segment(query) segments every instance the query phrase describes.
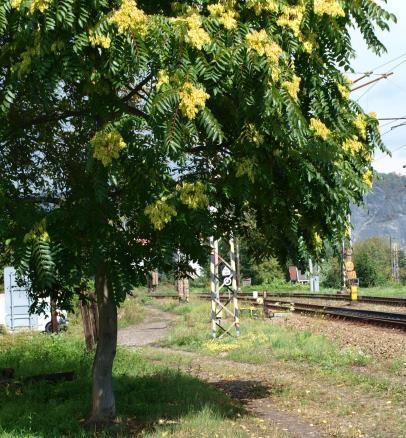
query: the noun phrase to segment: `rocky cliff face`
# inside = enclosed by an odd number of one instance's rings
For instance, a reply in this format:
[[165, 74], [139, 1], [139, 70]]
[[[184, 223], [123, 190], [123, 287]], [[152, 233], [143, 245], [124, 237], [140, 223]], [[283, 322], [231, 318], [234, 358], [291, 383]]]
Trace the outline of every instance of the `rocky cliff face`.
[[401, 247], [406, 248], [406, 177], [394, 174], [381, 174], [375, 183], [372, 192], [366, 196], [364, 207], [358, 207], [354, 206], [352, 209], [352, 222], [354, 226], [354, 241], [361, 240], [374, 236], [391, 237], [401, 243]]

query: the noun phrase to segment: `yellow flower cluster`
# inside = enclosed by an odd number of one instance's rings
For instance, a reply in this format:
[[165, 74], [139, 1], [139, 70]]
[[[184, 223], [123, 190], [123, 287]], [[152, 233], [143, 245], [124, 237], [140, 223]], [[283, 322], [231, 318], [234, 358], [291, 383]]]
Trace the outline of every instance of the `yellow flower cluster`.
[[370, 188], [372, 188], [373, 184], [373, 171], [371, 170], [369, 170], [365, 172], [362, 177], [363, 178], [363, 182]]
[[109, 36], [105, 35], [90, 35], [89, 38], [89, 40], [92, 46], [94, 47], [99, 46], [103, 48], [108, 49], [109, 48], [111, 44], [111, 40]]
[[236, 18], [237, 14], [234, 10], [230, 9], [226, 10], [225, 6], [219, 3], [215, 4], [209, 5], [208, 10], [211, 16], [218, 19], [219, 23], [223, 25], [225, 29], [229, 30], [234, 29], [237, 25]]
[[211, 341], [208, 341], [203, 344], [203, 348], [213, 353], [216, 353], [227, 352], [235, 350], [239, 348], [239, 345], [236, 343], [226, 343], [219, 341], [209, 340]]
[[280, 56], [283, 52], [280, 46], [276, 43], [270, 41], [267, 33], [263, 28], [259, 31], [253, 31], [249, 32], [246, 36], [247, 43], [248, 49], [257, 52], [261, 56], [265, 55], [271, 64], [277, 64]]
[[293, 100], [297, 101], [298, 97], [298, 93], [300, 89], [300, 86], [301, 78], [295, 75], [291, 81], [284, 81], [282, 85], [292, 98]]
[[207, 99], [211, 96], [205, 92], [203, 88], [197, 87], [193, 84], [189, 82], [186, 82], [179, 93], [180, 99], [180, 108], [183, 114], [190, 119], [194, 119], [199, 111], [205, 107], [205, 103]]
[[300, 36], [300, 28], [305, 8], [301, 5], [296, 6], [284, 6], [282, 10], [282, 15], [277, 19], [277, 24], [282, 27], [286, 27], [290, 28], [293, 32], [295, 36]]
[[320, 15], [324, 15], [324, 14], [328, 15], [332, 17], [336, 17], [338, 16], [345, 17], [345, 13], [342, 7], [339, 2], [340, 1], [334, 0], [315, 0], [314, 3], [314, 10], [315, 14]]
[[254, 10], [257, 15], [261, 14], [263, 11], [270, 12], [276, 12], [278, 9], [278, 5], [276, 1], [274, 0], [248, 0], [247, 5], [247, 7]]
[[119, 33], [124, 33], [128, 31], [134, 31], [138, 32], [143, 35], [147, 32], [148, 28], [148, 17], [142, 10], [138, 8], [136, 2], [133, 0], [123, 0], [119, 9], [114, 12], [111, 18], [111, 22], [117, 26]]
[[162, 230], [165, 226], [165, 225], [171, 221], [173, 217], [177, 215], [175, 208], [167, 203], [165, 199], [161, 199], [147, 206], [144, 211], [149, 218], [151, 222], [155, 229]]
[[35, 240], [37, 239], [45, 242], [49, 242], [50, 241], [50, 237], [46, 229], [46, 219], [42, 219], [41, 221], [35, 224], [34, 225], [30, 232], [26, 233], [24, 237], [24, 242], [27, 242], [31, 240]]
[[316, 232], [314, 232], [313, 237], [313, 243], [316, 250], [320, 251], [322, 249], [323, 245], [323, 241], [319, 234]]
[[179, 194], [180, 199], [182, 203], [193, 209], [208, 207], [208, 198], [205, 192], [205, 185], [199, 181], [195, 183], [182, 182], [182, 184], [177, 184], [176, 188]]
[[367, 124], [365, 115], [362, 113], [360, 113], [357, 117], [354, 123], [354, 124], [358, 131], [361, 137], [361, 138], [365, 140], [367, 135]]
[[11, 3], [11, 7], [15, 9], [19, 9], [24, 0], [12, 0]]
[[320, 137], [324, 140], [325, 140], [329, 137], [330, 131], [324, 123], [318, 119], [314, 118], [311, 118], [310, 123], [310, 127], [312, 131], [316, 134], [316, 136]]
[[111, 164], [112, 160], [118, 158], [121, 151], [128, 146], [124, 141], [121, 135], [118, 131], [114, 130], [110, 132], [101, 131], [96, 133], [92, 139], [91, 144], [93, 145], [94, 149], [93, 157], [98, 160], [102, 162], [103, 166], [107, 166]]
[[350, 139], [348, 139], [343, 143], [342, 147], [345, 152], [348, 152], [354, 155], [355, 154], [359, 152], [363, 149], [363, 144], [359, 141], [358, 140], [356, 136], [354, 136]]
[[160, 70], [158, 73], [158, 81], [156, 85], [156, 89], [159, 90], [163, 85], [168, 84], [169, 84], [170, 79], [168, 73], [164, 70]]
[[377, 119], [377, 113], [375, 112], [370, 112], [369, 111], [368, 116], [372, 118]]
[[188, 26], [188, 30], [186, 39], [191, 45], [199, 50], [201, 50], [203, 46], [210, 43], [211, 41], [209, 34], [203, 29], [202, 25], [202, 21], [201, 16], [195, 13], [185, 18]]
[[254, 159], [246, 158], [241, 161], [237, 163], [236, 173], [236, 177], [241, 177], [245, 175], [247, 176], [249, 180], [253, 183], [255, 180], [255, 163]]
[[[53, 0], [32, 0], [30, 7], [30, 12], [33, 13], [38, 10], [42, 13], [43, 13], [49, 8], [52, 1]], [[22, 2], [21, 1], [19, 6], [20, 6]]]
[[346, 99], [348, 99], [350, 95], [350, 91], [348, 87], [348, 86], [337, 83], [337, 86], [338, 90], [343, 98]]

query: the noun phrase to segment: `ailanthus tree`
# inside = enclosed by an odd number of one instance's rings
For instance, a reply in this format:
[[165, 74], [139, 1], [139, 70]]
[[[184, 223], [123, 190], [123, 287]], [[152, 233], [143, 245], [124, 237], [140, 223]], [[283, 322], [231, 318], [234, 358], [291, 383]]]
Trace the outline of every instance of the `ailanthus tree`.
[[349, 97], [350, 84], [342, 72], [349, 70], [353, 53], [349, 31], [358, 26], [369, 47], [378, 54], [385, 49], [376, 37], [374, 28], [386, 29], [393, 17], [372, 0], [255, 0], [237, 1], [181, 0], [177, 2], [138, 0], [3, 0], [0, 5], [0, 207], [8, 225], [0, 234], [8, 236], [13, 252], [33, 280], [38, 297], [48, 290], [60, 291], [65, 304], [83, 289], [83, 280], [94, 277], [100, 311], [100, 337], [93, 369], [93, 421], [101, 421], [116, 414], [111, 373], [116, 347], [116, 308], [127, 292], [152, 267], [172, 265], [172, 253], [179, 248], [186, 260], [204, 257], [206, 236], [234, 232], [248, 235], [259, 253], [276, 252], [281, 259], [306, 252], [320, 253], [324, 239], [334, 242], [345, 230], [350, 201], [359, 203], [371, 184], [373, 150], [383, 148], [374, 116], [365, 114]]

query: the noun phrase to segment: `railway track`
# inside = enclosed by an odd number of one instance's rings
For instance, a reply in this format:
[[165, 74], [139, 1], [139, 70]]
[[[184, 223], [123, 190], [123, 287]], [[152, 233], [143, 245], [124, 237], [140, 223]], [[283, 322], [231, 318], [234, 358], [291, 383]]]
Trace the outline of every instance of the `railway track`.
[[[252, 306], [259, 307], [265, 307], [270, 310], [286, 310], [287, 307], [291, 307], [292, 311], [305, 314], [325, 315], [336, 318], [377, 325], [399, 329], [406, 331], [406, 314], [401, 313], [385, 312], [369, 310], [364, 310], [321, 305], [296, 302], [292, 300], [283, 300], [277, 299], [275, 295], [269, 296], [265, 299], [263, 304], [259, 304], [255, 299], [245, 294], [239, 295], [239, 300], [248, 303]], [[171, 298], [177, 299], [178, 295], [154, 295], [154, 298], [160, 299]], [[210, 294], [197, 294], [196, 297], [203, 299], [211, 299]], [[286, 297], [286, 294], [282, 296]]]
[[[345, 301], [349, 301], [349, 295], [327, 294], [301, 293], [296, 293], [292, 294], [288, 293], [267, 292], [268, 297], [282, 297], [295, 298], [318, 299], [328, 300]], [[406, 298], [373, 297], [366, 296], [364, 297], [358, 297], [358, 302], [368, 303], [389, 305], [397, 307], [406, 307]], [[240, 296], [247, 296], [252, 295], [249, 293], [241, 293]]]

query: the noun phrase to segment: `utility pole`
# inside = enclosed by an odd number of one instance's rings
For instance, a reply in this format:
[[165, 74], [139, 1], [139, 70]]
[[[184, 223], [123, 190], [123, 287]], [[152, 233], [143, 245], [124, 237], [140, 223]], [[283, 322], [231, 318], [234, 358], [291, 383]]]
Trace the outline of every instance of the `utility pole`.
[[[231, 335], [231, 331], [234, 327], [237, 338], [240, 334], [240, 329], [238, 309], [238, 297], [239, 281], [237, 273], [238, 268], [235, 239], [231, 238], [228, 243], [229, 245], [229, 262], [219, 254], [219, 244], [220, 240], [215, 240], [212, 236], [209, 240], [211, 251], [210, 265], [211, 287], [211, 312], [212, 334], [213, 338], [222, 337], [226, 334]], [[227, 329], [224, 325], [224, 320], [227, 315], [232, 317], [232, 322]], [[225, 302], [221, 302], [221, 292], [223, 288], [228, 292], [228, 296], [225, 296]], [[223, 332], [218, 336], [219, 330]]]

